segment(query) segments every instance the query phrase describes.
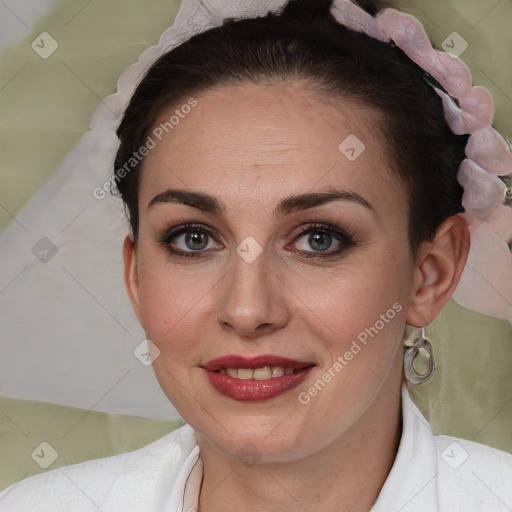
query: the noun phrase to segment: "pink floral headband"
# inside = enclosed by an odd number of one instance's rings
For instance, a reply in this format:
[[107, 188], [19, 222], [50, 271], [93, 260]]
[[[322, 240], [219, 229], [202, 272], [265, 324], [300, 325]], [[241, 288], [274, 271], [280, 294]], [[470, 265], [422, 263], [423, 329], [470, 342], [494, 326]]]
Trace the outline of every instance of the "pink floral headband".
[[335, 0], [330, 11], [338, 22], [352, 29], [384, 42], [393, 42], [442, 87], [437, 87], [430, 81], [436, 92], [442, 99], [446, 120], [453, 133], [459, 135], [466, 134], [470, 135], [465, 151], [466, 155], [458, 171], [458, 180], [464, 190], [462, 201], [471, 234], [471, 249], [467, 264], [454, 296], [455, 300], [467, 308], [512, 322], [512, 256], [507, 241], [512, 239], [512, 209], [504, 205], [507, 186], [499, 177], [512, 173], [512, 155], [506, 142], [491, 125], [494, 114], [494, 102], [490, 91], [480, 86], [473, 86], [470, 71], [463, 61], [451, 54], [434, 49], [421, 23], [415, 17], [393, 9], [382, 9], [374, 18], [349, 0]]

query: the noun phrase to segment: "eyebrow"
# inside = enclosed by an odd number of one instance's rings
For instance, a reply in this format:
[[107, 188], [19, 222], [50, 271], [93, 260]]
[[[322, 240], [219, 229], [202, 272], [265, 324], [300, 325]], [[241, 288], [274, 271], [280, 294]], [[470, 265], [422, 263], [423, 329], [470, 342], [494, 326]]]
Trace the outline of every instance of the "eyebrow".
[[[274, 210], [273, 214], [275, 218], [279, 218], [295, 211], [304, 210], [325, 204], [337, 200], [344, 200], [356, 203], [370, 210], [373, 214], [377, 215], [375, 208], [365, 199], [360, 195], [354, 192], [330, 187], [324, 191], [306, 193], [302, 194], [289, 196], [282, 199]], [[180, 189], [169, 189], [153, 197], [148, 206], [149, 209], [157, 204], [166, 203], [172, 203], [183, 204], [217, 216], [223, 216], [226, 211], [226, 206], [222, 201], [215, 197], [205, 193]]]

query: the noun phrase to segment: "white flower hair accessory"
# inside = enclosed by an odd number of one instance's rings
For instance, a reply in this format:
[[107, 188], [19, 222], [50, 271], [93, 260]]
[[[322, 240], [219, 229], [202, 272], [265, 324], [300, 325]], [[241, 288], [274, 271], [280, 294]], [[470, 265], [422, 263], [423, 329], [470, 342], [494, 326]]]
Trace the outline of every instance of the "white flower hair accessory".
[[[454, 134], [470, 134], [465, 150], [466, 156], [458, 171], [458, 180], [464, 190], [462, 201], [471, 235], [471, 247], [467, 263], [453, 298], [462, 306], [477, 312], [512, 322], [512, 255], [508, 243], [512, 238], [512, 209], [504, 205], [506, 185], [499, 177], [512, 174], [512, 155], [505, 140], [491, 125], [494, 114], [494, 103], [492, 95], [486, 88], [472, 85], [471, 73], [463, 61], [454, 55], [434, 49], [421, 23], [412, 16], [394, 9], [382, 9], [374, 18], [350, 0], [334, 0], [330, 11], [340, 24], [381, 41], [394, 44], [407, 54], [409, 58], [424, 70], [427, 80], [442, 99], [446, 121]], [[252, 18], [281, 10], [288, 0], [239, 0], [235, 2], [223, 0], [183, 0], [174, 25], [164, 32], [157, 45], [148, 49], [140, 56], [139, 61], [128, 68], [119, 78], [116, 93], [109, 96], [95, 110], [91, 123], [91, 129], [112, 131], [117, 127], [136, 86], [152, 63], [159, 57], [198, 33], [220, 25], [228, 18]]]

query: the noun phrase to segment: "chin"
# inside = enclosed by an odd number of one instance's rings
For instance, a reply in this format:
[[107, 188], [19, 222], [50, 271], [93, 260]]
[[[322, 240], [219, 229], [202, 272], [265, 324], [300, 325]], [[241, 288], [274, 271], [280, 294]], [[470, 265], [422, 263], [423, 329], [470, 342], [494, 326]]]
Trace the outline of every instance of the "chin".
[[244, 421], [235, 425], [227, 425], [228, 432], [216, 429], [214, 431], [208, 426], [204, 428], [200, 425], [194, 427], [198, 433], [198, 437], [202, 442], [206, 442], [213, 446], [219, 451], [229, 456], [240, 460], [248, 465], [258, 463], [275, 463], [292, 461], [302, 457], [307, 450], [300, 437], [291, 432], [274, 435], [268, 425], [261, 424], [261, 428], [256, 424]]
[[[191, 425], [198, 434], [199, 444], [207, 443], [213, 446], [217, 451], [240, 460], [264, 463], [282, 463], [301, 459], [323, 449], [336, 435], [337, 428], [332, 418], [312, 423], [311, 411], [305, 407], [292, 405], [284, 406], [282, 402], [271, 405], [269, 401], [264, 404], [265, 411], [262, 407], [255, 407], [256, 403], [244, 404], [246, 411], [241, 410], [240, 404], [233, 404], [235, 407], [220, 407], [216, 401], [208, 410], [197, 408], [193, 411], [188, 405], [188, 411], [182, 414], [186, 422]], [[293, 400], [297, 401], [294, 394]]]

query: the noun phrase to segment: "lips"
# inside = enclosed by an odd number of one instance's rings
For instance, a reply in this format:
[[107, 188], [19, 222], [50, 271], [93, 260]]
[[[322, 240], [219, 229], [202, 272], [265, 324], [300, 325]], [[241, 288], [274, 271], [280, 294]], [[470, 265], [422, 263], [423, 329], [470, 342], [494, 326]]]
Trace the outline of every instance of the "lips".
[[240, 401], [260, 401], [273, 398], [297, 386], [304, 381], [307, 376], [314, 368], [314, 363], [293, 360], [276, 356], [267, 355], [250, 358], [232, 355], [217, 358], [205, 363], [203, 367], [212, 385], [217, 391], [230, 398]]

